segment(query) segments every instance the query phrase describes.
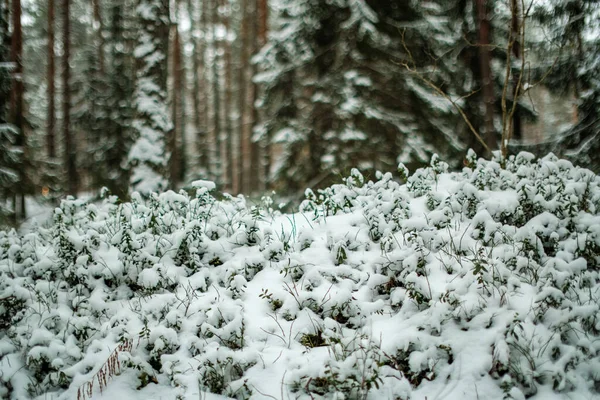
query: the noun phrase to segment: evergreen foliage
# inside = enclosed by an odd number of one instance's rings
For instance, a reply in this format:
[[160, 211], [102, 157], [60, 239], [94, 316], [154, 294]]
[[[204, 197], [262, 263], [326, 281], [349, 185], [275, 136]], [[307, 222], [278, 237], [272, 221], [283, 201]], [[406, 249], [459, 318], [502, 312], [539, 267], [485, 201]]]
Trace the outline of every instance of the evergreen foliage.
[[8, 31], [8, 22], [5, 18], [7, 15], [4, 8], [8, 6], [4, 2], [0, 7], [0, 226], [8, 222], [7, 218], [14, 212], [14, 208], [7, 201], [12, 200], [12, 196], [17, 192], [19, 177], [18, 168], [22, 158], [22, 149], [16, 146], [17, 136], [20, 134], [8, 120], [8, 109], [12, 78], [12, 71], [13, 67], [9, 59], [9, 50], [6, 44], [10, 43], [10, 35]]
[[171, 118], [166, 102], [169, 18], [169, 0], [141, 0], [136, 8], [136, 14], [141, 32], [138, 37], [134, 55], [137, 61], [136, 83], [134, 101], [136, 112], [132, 125], [135, 132], [135, 141], [128, 154], [128, 162], [131, 169], [130, 185], [133, 190], [147, 193], [166, 188], [168, 184], [167, 164], [168, 156], [166, 146], [167, 135], [173, 130]]
[[107, 54], [107, 62], [103, 65], [104, 71], [100, 70], [98, 50], [94, 45], [88, 49], [88, 83], [86, 100], [89, 105], [82, 120], [88, 139], [88, 151], [91, 156], [87, 159], [88, 168], [91, 174], [93, 186], [97, 188], [105, 187], [120, 198], [125, 198], [128, 192], [129, 176], [126, 164], [128, 151], [132, 142], [133, 94], [134, 90], [133, 83], [132, 57], [128, 53], [128, 42], [131, 36], [131, 15], [127, 12], [126, 3], [119, 0], [111, 2], [108, 8], [108, 20], [105, 45], [103, 49]]
[[[435, 0], [402, 2], [367, 0], [271, 0], [250, 0], [210, 1], [190, 0], [170, 9], [167, 0], [71, 0], [70, 102], [77, 168], [83, 177], [81, 190], [94, 191], [104, 187], [124, 199], [131, 190], [147, 191], [180, 185], [183, 178], [216, 178], [225, 191], [250, 193], [270, 188], [294, 197], [307, 185], [323, 187], [355, 165], [369, 174], [392, 168], [400, 161], [412, 168], [426, 164], [433, 153], [442, 155], [454, 169], [462, 164], [467, 148], [485, 152], [461, 114], [483, 135], [489, 130], [489, 102], [491, 98], [492, 132], [489, 147], [497, 150], [503, 123], [502, 97], [511, 108], [517, 89], [521, 92], [551, 70], [544, 83], [556, 93], [573, 93], [578, 101], [577, 124], [568, 132], [536, 148], [538, 154], [552, 151], [597, 170], [598, 94], [598, 38], [593, 34], [599, 4], [592, 0], [552, 0], [535, 5], [538, 26], [527, 31], [527, 43], [507, 43], [508, 33], [516, 28], [510, 5], [517, 3], [520, 23], [522, 2], [515, 0]], [[37, 176], [27, 176], [27, 186], [51, 187], [58, 196], [61, 190], [54, 183], [62, 165], [46, 162], [43, 148], [48, 100], [43, 82], [48, 81], [45, 70], [48, 17], [45, 1], [24, 1], [24, 53], [29, 167], [18, 161], [17, 170], [34, 170]], [[515, 139], [523, 122], [536, 116], [527, 96], [520, 97], [513, 122]], [[485, 4], [490, 45], [480, 46], [482, 23], [478, 11]], [[490, 50], [491, 95], [481, 60], [481, 48]], [[525, 83], [516, 89], [522, 54], [527, 60]], [[55, 102], [62, 100], [64, 83], [57, 78]], [[61, 65], [60, 34], [55, 45], [57, 64]], [[19, 140], [9, 129], [2, 141]], [[173, 50], [176, 30], [182, 54]], [[507, 81], [507, 52], [513, 52]], [[57, 141], [57, 155], [63, 156], [63, 141]], [[52, 24], [61, 33], [63, 16]], [[66, 112], [56, 112], [57, 127]], [[541, 44], [538, 29], [549, 39]], [[538, 40], [536, 47], [529, 46], [529, 39]]]
[[[460, 37], [454, 30], [441, 5], [431, 1], [423, 5], [410, 2], [365, 2], [361, 0], [334, 1], [314, 0], [282, 0], [273, 3], [277, 16], [276, 28], [257, 59], [261, 73], [256, 80], [265, 87], [261, 103], [269, 117], [257, 128], [255, 140], [264, 135], [273, 143], [281, 146], [284, 154], [281, 162], [272, 172], [274, 181], [299, 189], [307, 182], [336, 169], [340, 172], [358, 164], [368, 169], [389, 168], [397, 163], [397, 156], [405, 163], [423, 163], [435, 152], [450, 156], [465, 150], [464, 138], [456, 128], [462, 122], [451, 104], [432, 92], [425, 82], [407, 71], [407, 67], [417, 67], [429, 80], [440, 85], [453, 80], [456, 68], [442, 56], [454, 48]], [[455, 87], [443, 85], [449, 96], [455, 96]]]
[[600, 16], [600, 6], [596, 0], [553, 0], [540, 7], [536, 15], [543, 28], [544, 38], [540, 43], [540, 51], [548, 61], [554, 63], [551, 72], [546, 79], [545, 84], [551, 91], [567, 96], [574, 96], [577, 103], [577, 119], [575, 125], [554, 141], [541, 146], [540, 152], [554, 151], [567, 157], [577, 163], [600, 172], [600, 38], [598, 31]]

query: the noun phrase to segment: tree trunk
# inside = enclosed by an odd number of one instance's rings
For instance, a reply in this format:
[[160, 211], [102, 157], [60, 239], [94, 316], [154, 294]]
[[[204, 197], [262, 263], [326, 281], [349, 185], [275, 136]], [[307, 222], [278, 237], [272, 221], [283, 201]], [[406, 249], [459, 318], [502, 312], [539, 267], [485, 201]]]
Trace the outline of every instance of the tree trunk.
[[[21, 0], [12, 0], [12, 20], [11, 53], [10, 58], [14, 66], [11, 85], [10, 104], [10, 121], [16, 129], [17, 133], [15, 145], [22, 150], [23, 160], [26, 160], [27, 150], [26, 146], [23, 93], [24, 93], [22, 56], [23, 48], [23, 42], [21, 18]], [[14, 197], [15, 215], [14, 213], [15, 221], [23, 220], [26, 216], [25, 201], [25, 193], [28, 185], [24, 162], [22, 162], [18, 172], [19, 174], [19, 190], [15, 192]]]
[[230, 40], [231, 20], [232, 17], [230, 5], [224, 0], [223, 3], [223, 25], [225, 29], [226, 35], [224, 39], [224, 65], [225, 69], [224, 84], [224, 109], [225, 121], [224, 131], [225, 139], [226, 175], [227, 189], [235, 194], [238, 192], [237, 183], [237, 175], [238, 177], [237, 165], [234, 161], [234, 147], [237, 142], [237, 135], [233, 128], [233, 77], [232, 44]]
[[3, 15], [0, 18], [0, 24], [3, 24], [0, 28], [2, 32], [3, 36], [1, 39], [6, 48], [10, 48], [10, 31], [9, 27], [10, 15], [10, 5], [8, 0], [0, 0], [0, 8]]
[[[196, 144], [197, 163], [201, 173], [206, 173], [208, 170], [208, 162], [207, 155], [208, 151], [207, 131], [206, 124], [207, 120], [206, 111], [206, 83], [204, 73], [204, 48], [205, 38], [204, 34], [200, 38], [200, 32], [206, 32], [205, 28], [206, 18], [205, 12], [200, 7], [195, 0], [188, 0], [188, 11], [190, 15], [192, 42], [193, 46], [192, 57], [192, 87], [193, 89], [191, 94], [193, 102], [193, 121], [196, 132], [195, 142]], [[196, 28], [196, 20], [200, 20], [200, 29]]]
[[97, 43], [98, 61], [100, 74], [103, 75], [105, 74], [104, 40], [103, 35], [104, 28], [101, 16], [101, 9], [100, 4], [101, 0], [92, 0], [93, 16], [93, 28], [96, 33], [97, 39]]
[[206, 40], [205, 65], [204, 71], [206, 100], [206, 123], [207, 129], [206, 133], [207, 147], [207, 166], [208, 178], [218, 181], [219, 173], [218, 118], [218, 81], [214, 78], [217, 76], [216, 71], [216, 65], [217, 59], [216, 54], [215, 25], [214, 14], [215, 0], [204, 0], [202, 3], [202, 10], [204, 26], [204, 36]]
[[[521, 27], [521, 23], [519, 15], [519, 0], [511, 0], [511, 22], [512, 36], [514, 41], [512, 49], [515, 59], [520, 59], [522, 55], [521, 52], [521, 43], [519, 42]], [[518, 140], [522, 140], [522, 124], [520, 110], [517, 106], [514, 113], [512, 123], [512, 137]], [[518, 101], [519, 93], [519, 84], [520, 72], [513, 74], [513, 101]]]
[[240, 191], [246, 194], [250, 193], [252, 188], [250, 187], [252, 161], [251, 157], [252, 145], [252, 128], [254, 124], [254, 108], [253, 106], [255, 98], [254, 86], [252, 82], [253, 67], [250, 62], [250, 58], [254, 50], [253, 29], [256, 25], [253, 22], [256, 15], [256, 5], [254, 1], [248, 0], [242, 0], [241, 8], [242, 12], [241, 41], [242, 39], [241, 49], [239, 75], [239, 84], [240, 91], [238, 96], [240, 117], [240, 134], [239, 132], [240, 143], [239, 147], [240, 151], [239, 157], [237, 158], [239, 172], [239, 186]]
[[66, 173], [67, 182], [66, 189], [68, 194], [75, 195], [77, 194], [79, 183], [79, 179], [76, 167], [76, 151], [74, 138], [70, 130], [70, 114], [71, 110], [70, 103], [70, 68], [69, 64], [70, 56], [70, 0], [62, 0], [63, 22], [63, 56], [62, 60], [63, 66], [63, 95], [62, 99], [64, 148], [64, 158], [67, 174]]
[[139, 29], [139, 34], [134, 52], [136, 56], [136, 87], [135, 92], [136, 116], [132, 124], [135, 131], [136, 139], [129, 151], [128, 163], [131, 168], [131, 189], [147, 195], [151, 192], [163, 190], [169, 186], [169, 165], [168, 142], [173, 130], [171, 111], [167, 104], [169, 45], [170, 13], [169, 0], [141, 0], [136, 7], [136, 13]]
[[477, 14], [479, 26], [479, 54], [481, 74], [482, 93], [484, 105], [484, 132], [482, 132], [483, 139], [491, 150], [495, 150], [497, 148], [494, 124], [494, 85], [491, 67], [491, 56], [490, 43], [491, 25], [489, 19], [488, 10], [486, 4], [486, 0], [476, 0]]
[[[271, 168], [271, 155], [270, 138], [267, 134], [259, 143], [253, 141], [253, 170], [255, 170], [256, 181], [253, 186], [253, 190], [266, 190]], [[268, 20], [268, 0], [257, 0], [257, 34], [256, 51], [264, 46], [267, 40]], [[260, 110], [255, 113], [255, 124], [265, 120]], [[255, 85], [255, 91], [259, 90]]]
[[179, 151], [180, 143], [180, 137], [182, 137], [183, 128], [181, 125], [180, 113], [182, 113], [180, 101], [181, 97], [180, 94], [182, 89], [181, 78], [180, 40], [178, 25], [174, 25], [174, 29], [173, 52], [172, 50], [173, 60], [172, 64], [173, 82], [172, 111], [172, 117], [174, 126], [169, 139], [169, 150], [171, 154], [169, 164], [171, 185], [174, 186], [180, 181], [181, 169], [181, 155]]
[[18, 135], [15, 144], [21, 148], [25, 145], [23, 109], [23, 90], [24, 92], [23, 77], [22, 48], [23, 48], [21, 17], [21, 4], [20, 0], [12, 0], [12, 24], [11, 49], [11, 53], [10, 57], [11, 61], [14, 65], [11, 84], [10, 107], [10, 121], [18, 131]]
[[48, 101], [47, 118], [47, 131], [46, 140], [47, 154], [50, 159], [56, 157], [56, 151], [55, 126], [56, 122], [55, 111], [56, 107], [55, 102], [56, 91], [55, 93], [55, 53], [54, 49], [55, 43], [54, 25], [55, 17], [55, 0], [48, 0], [48, 19], [47, 23], [48, 33], [48, 43], [47, 47], [48, 55], [47, 78], [47, 97]]
[[131, 127], [133, 108], [132, 102], [133, 98], [133, 84], [130, 78], [131, 68], [129, 61], [132, 51], [128, 51], [127, 44], [129, 37], [126, 32], [126, 25], [132, 18], [126, 2], [116, 1], [111, 3], [107, 30], [108, 35], [105, 44], [105, 48], [110, 56], [111, 63], [108, 67], [110, 72], [106, 78], [108, 82], [108, 92], [111, 104], [119, 104], [118, 110], [114, 110], [116, 118], [112, 121], [113, 132], [107, 132], [102, 136], [114, 141], [114, 147], [107, 153], [106, 160], [109, 168], [116, 172], [109, 187], [114, 194], [125, 202], [128, 194], [129, 178], [128, 172], [123, 165], [127, 158], [127, 151], [132, 132]]
[[217, 41], [219, 48], [218, 53], [218, 64], [217, 75], [219, 94], [219, 111], [218, 115], [219, 123], [219, 149], [221, 163], [220, 180], [224, 191], [230, 191], [230, 174], [229, 153], [230, 147], [228, 99], [227, 92], [228, 91], [227, 72], [228, 66], [226, 54], [228, 46], [227, 13], [225, 0], [219, 0], [215, 7], [216, 16], [215, 20], [225, 29], [224, 36]]
[[222, 73], [220, 73], [222, 66], [222, 57], [218, 56], [221, 51], [221, 41], [218, 37], [218, 31], [217, 27], [221, 24], [220, 16], [218, 11], [219, 5], [217, 0], [212, 0], [212, 14], [213, 58], [214, 56], [212, 67], [213, 76], [212, 77], [213, 81], [214, 113], [214, 129], [216, 149], [217, 150], [216, 163], [217, 180], [223, 185], [227, 185], [226, 147], [223, 133], [226, 116], [224, 113], [223, 98], [223, 90]]
[[258, 0], [258, 34], [257, 36], [259, 40], [259, 46], [261, 47], [265, 45], [266, 43], [268, 28], [268, 0]]
[[176, 73], [178, 78], [178, 85], [179, 89], [176, 92], [179, 99], [179, 105], [178, 122], [180, 129], [178, 133], [178, 151], [180, 156], [179, 161], [179, 174], [178, 178], [179, 182], [183, 181], [187, 172], [187, 162], [188, 158], [185, 150], [187, 121], [185, 88], [187, 87], [185, 65], [183, 53], [183, 48], [184, 42], [180, 34], [178, 32], [179, 42], [175, 48], [177, 65]]

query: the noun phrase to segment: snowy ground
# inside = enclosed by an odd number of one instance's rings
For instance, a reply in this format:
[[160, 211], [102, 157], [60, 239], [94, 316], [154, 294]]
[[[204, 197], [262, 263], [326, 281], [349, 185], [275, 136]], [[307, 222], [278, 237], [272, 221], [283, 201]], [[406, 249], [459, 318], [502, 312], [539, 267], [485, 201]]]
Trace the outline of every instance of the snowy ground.
[[425, 399], [429, 400], [524, 399], [596, 399], [600, 388], [600, 179], [590, 172], [551, 157], [537, 161], [525, 153], [502, 168], [496, 162], [475, 162], [461, 173], [447, 173], [445, 164], [434, 158], [431, 168], [417, 171], [402, 186], [389, 174], [379, 174], [375, 182], [366, 182], [356, 170], [344, 183], [316, 193], [309, 191], [299, 213], [283, 215], [272, 209], [268, 198], [259, 206], [248, 206], [242, 197], [217, 201], [208, 193], [212, 186], [199, 181], [197, 197], [167, 192], [147, 201], [137, 199], [124, 205], [89, 205], [81, 201], [65, 202], [54, 216], [54, 225], [20, 236], [9, 233], [0, 234], [0, 311], [6, 324], [0, 326], [0, 395], [17, 399], [207, 399], [234, 398], [271, 399]]

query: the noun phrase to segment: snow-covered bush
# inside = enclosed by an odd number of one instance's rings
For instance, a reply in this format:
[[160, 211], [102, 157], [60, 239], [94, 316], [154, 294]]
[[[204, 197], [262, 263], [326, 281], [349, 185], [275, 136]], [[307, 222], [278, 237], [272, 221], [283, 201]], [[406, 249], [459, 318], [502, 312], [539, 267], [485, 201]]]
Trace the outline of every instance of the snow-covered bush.
[[[27, 234], [0, 231], [0, 396], [7, 398], [88, 398], [117, 386], [123, 399], [156, 387], [169, 388], [171, 398], [197, 398], [202, 390], [240, 399], [255, 398], [415, 399], [430, 398], [591, 398], [600, 392], [600, 179], [591, 172], [550, 155], [540, 160], [522, 152], [502, 164], [469, 156], [462, 172], [448, 172], [448, 166], [434, 156], [429, 167], [410, 174], [402, 164], [398, 169], [403, 185], [390, 173], [379, 173], [369, 182], [356, 169], [340, 184], [318, 191], [308, 190], [298, 213], [283, 215], [272, 209], [270, 199], [251, 205], [242, 197], [223, 196], [221, 201], [210, 195], [213, 185], [199, 185], [193, 194], [168, 192], [121, 203], [110, 197], [101, 206], [67, 198], [54, 213], [54, 224]], [[133, 382], [128, 393], [114, 381]]]

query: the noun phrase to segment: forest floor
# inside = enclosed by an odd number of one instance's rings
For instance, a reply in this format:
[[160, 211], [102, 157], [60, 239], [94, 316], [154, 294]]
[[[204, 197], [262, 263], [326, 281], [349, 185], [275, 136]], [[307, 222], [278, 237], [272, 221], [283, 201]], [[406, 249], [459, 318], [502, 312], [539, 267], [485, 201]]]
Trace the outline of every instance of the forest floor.
[[[195, 194], [168, 192], [145, 199], [134, 195], [131, 203], [66, 201], [53, 212], [53, 223], [29, 226], [24, 233], [0, 232], [0, 397], [16, 399], [260, 399], [397, 399], [432, 400], [523, 399], [546, 400], [599, 398], [600, 380], [600, 177], [550, 156], [538, 161], [524, 152], [505, 165], [476, 159], [461, 172], [448, 172], [447, 165], [434, 157], [430, 167], [409, 174], [401, 165], [399, 172], [403, 185], [391, 174], [379, 174], [368, 183], [356, 169], [342, 183], [314, 193], [309, 189], [298, 213], [281, 214], [270, 198], [250, 206], [242, 196], [214, 199], [210, 182], [195, 181]], [[40, 206], [38, 215], [44, 219], [49, 211]]]

